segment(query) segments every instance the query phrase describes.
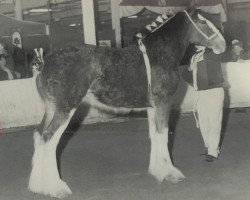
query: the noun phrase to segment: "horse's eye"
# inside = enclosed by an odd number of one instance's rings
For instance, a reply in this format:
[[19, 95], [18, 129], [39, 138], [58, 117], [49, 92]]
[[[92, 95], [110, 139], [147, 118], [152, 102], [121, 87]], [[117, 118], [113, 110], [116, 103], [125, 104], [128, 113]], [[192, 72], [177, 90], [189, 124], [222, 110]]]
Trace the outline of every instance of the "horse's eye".
[[202, 24], [206, 24], [206, 20], [202, 20], [201, 22]]

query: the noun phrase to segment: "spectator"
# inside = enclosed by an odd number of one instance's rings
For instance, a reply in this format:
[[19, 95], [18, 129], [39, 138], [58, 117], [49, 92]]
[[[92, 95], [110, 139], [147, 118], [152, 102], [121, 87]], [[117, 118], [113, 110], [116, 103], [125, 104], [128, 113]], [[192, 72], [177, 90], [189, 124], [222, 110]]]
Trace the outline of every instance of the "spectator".
[[0, 54], [0, 80], [12, 80], [18, 78], [18, 76], [20, 76], [19, 74], [15, 72], [11, 69], [9, 68], [7, 64], [7, 60], [4, 54]]
[[24, 50], [18, 47], [14, 46], [13, 51], [13, 56], [15, 64], [15, 71], [17, 71], [21, 76], [21, 78], [27, 78], [28, 74], [28, 70], [26, 66], [26, 55]]
[[242, 42], [236, 39], [231, 42], [232, 43], [231, 56], [230, 54], [231, 59], [230, 61], [236, 62], [240, 62], [248, 58], [247, 57], [247, 56], [245, 52], [244, 51]]
[[14, 71], [15, 65], [14, 59], [12, 57], [8, 52], [5, 44], [1, 42], [0, 43], [0, 54], [3, 54], [5, 56], [8, 68], [12, 71]]

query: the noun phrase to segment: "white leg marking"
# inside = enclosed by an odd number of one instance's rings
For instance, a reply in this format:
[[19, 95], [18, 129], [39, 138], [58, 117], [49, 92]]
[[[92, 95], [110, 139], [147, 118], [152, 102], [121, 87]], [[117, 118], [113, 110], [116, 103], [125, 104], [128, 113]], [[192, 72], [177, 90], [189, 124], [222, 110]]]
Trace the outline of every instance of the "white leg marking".
[[62, 198], [66, 197], [72, 193], [70, 189], [65, 182], [61, 180], [57, 167], [56, 152], [57, 145], [60, 139], [62, 134], [68, 125], [69, 121], [75, 110], [71, 111], [69, 119], [63, 124], [59, 128], [48, 142], [45, 143], [39, 133], [37, 132], [34, 133], [34, 145], [35, 149], [34, 154], [32, 160], [32, 168], [28, 187], [31, 192], [37, 193], [52, 196], [50, 197]]
[[162, 181], [166, 180], [171, 182], [176, 183], [183, 180], [186, 177], [177, 168], [173, 166], [169, 153], [168, 146], [168, 128], [164, 128], [163, 133], [158, 133], [156, 130], [155, 111], [151, 108], [149, 108], [148, 111], [149, 129], [149, 133], [151, 141], [151, 151], [150, 156], [149, 173], [153, 175], [156, 179], [162, 182]]

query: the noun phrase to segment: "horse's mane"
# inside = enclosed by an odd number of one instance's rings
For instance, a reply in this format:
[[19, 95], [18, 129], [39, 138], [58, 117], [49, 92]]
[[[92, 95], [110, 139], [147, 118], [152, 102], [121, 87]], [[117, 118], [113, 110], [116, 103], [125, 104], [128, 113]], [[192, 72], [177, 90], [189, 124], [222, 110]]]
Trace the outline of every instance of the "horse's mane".
[[157, 18], [150, 23], [143, 27], [140, 32], [136, 34], [136, 38], [139, 39], [143, 39], [154, 33], [163, 31], [163, 29], [165, 33], [174, 31], [173, 27], [181, 27], [183, 24], [183, 18], [180, 16], [183, 16], [183, 12], [181, 11], [177, 13], [168, 12], [158, 16]]

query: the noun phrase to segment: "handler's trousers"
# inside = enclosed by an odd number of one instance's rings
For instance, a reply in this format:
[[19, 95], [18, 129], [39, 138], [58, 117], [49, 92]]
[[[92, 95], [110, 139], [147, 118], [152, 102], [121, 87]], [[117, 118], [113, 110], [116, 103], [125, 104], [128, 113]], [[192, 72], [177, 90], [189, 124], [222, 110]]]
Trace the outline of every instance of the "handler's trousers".
[[205, 147], [207, 148], [208, 154], [214, 156], [214, 157], [218, 157], [219, 153], [219, 146], [221, 131], [222, 121], [223, 111], [224, 93], [224, 89], [222, 88], [213, 88], [215, 89], [202, 90], [198, 91], [199, 99], [197, 103], [197, 110], [199, 121], [200, 129], [204, 143]]

